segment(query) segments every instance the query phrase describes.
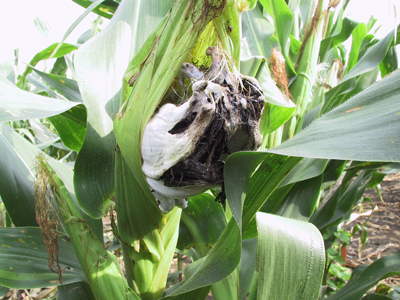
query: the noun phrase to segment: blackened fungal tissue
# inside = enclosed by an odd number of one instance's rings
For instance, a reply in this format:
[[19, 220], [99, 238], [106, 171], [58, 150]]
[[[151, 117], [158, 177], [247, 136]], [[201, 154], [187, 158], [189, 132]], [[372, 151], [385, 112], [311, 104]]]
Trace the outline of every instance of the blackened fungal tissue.
[[160, 210], [166, 213], [173, 209], [175, 205], [185, 208], [187, 204], [187, 198], [203, 192], [209, 189], [223, 184], [223, 175], [224, 161], [229, 154], [243, 150], [256, 150], [261, 145], [261, 137], [259, 127], [259, 123], [264, 107], [264, 99], [260, 86], [255, 78], [231, 73], [224, 57], [216, 47], [209, 47], [206, 53], [212, 57], [212, 64], [202, 77], [195, 66], [184, 64], [185, 71], [192, 70], [196, 75], [184, 74], [193, 81], [193, 95], [179, 106], [169, 103], [162, 106], [158, 112], [146, 126], [142, 142], [143, 171], [154, 195], [158, 201]]

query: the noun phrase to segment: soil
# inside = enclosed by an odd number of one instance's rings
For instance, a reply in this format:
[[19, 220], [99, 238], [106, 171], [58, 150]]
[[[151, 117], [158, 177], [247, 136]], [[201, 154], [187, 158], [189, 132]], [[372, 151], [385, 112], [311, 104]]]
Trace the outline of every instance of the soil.
[[[382, 257], [396, 253], [400, 250], [400, 173], [396, 173], [387, 175], [381, 185], [381, 189], [382, 201], [379, 197], [375, 189], [368, 189], [363, 196], [371, 198], [373, 204], [363, 203], [351, 217], [358, 217], [347, 225], [346, 230], [351, 233], [356, 224], [360, 225], [364, 224], [368, 232], [366, 245], [361, 248], [361, 239], [359, 233], [354, 236], [347, 248], [346, 266], [353, 268], [361, 264], [370, 264]], [[400, 276], [385, 279], [385, 283], [392, 286], [400, 286]]]

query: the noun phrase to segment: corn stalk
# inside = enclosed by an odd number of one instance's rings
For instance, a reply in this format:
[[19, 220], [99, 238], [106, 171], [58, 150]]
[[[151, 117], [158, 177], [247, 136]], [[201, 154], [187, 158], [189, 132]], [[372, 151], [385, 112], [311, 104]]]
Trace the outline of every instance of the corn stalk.
[[317, 72], [317, 68], [320, 46], [323, 36], [325, 16], [328, 12], [329, 0], [319, 0], [318, 4], [313, 16], [310, 20], [306, 27], [296, 66], [297, 77], [291, 85], [290, 88], [290, 92], [296, 104], [296, 109], [290, 121], [286, 132], [287, 138], [292, 138], [297, 133], [301, 131], [307, 106], [311, 101], [311, 95], [312, 89], [315, 83]]
[[[91, 288], [96, 299], [140, 299], [127, 284], [117, 259], [115, 255], [105, 249], [103, 244], [95, 235], [91, 229], [84, 220], [82, 216], [61, 179], [56, 174], [47, 162], [43, 156], [38, 156], [36, 169], [37, 179], [35, 184], [36, 196], [36, 201], [41, 203], [50, 202], [53, 195], [57, 203], [60, 214], [64, 220], [68, 235]], [[63, 271], [59, 270], [61, 279]], [[53, 218], [57, 218], [56, 214]]]

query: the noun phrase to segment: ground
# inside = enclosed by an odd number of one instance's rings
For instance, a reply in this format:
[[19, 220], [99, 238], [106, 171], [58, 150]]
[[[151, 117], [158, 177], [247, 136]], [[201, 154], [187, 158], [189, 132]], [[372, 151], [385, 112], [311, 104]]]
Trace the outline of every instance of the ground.
[[[375, 189], [368, 189], [363, 196], [371, 198], [373, 205], [369, 204], [363, 204], [361, 208], [358, 212], [360, 216], [349, 224], [346, 228], [350, 233], [356, 224], [364, 224], [368, 232], [368, 238], [365, 246], [361, 249], [360, 235], [356, 234], [352, 239], [350, 244], [347, 248], [347, 266], [353, 268], [361, 264], [370, 264], [381, 257], [396, 253], [400, 250], [400, 173], [387, 175], [381, 185], [382, 202]], [[385, 280], [389, 285], [393, 285], [400, 286], [400, 277], [393, 277]], [[372, 213], [371, 218], [367, 218]], [[353, 214], [354, 218], [358, 215]]]

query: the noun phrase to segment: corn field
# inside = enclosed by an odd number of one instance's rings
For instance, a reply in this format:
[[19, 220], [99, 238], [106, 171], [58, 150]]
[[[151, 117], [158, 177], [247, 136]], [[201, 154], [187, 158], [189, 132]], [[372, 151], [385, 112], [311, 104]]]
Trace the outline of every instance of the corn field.
[[[348, 282], [340, 286], [333, 284], [330, 266], [341, 264], [340, 250], [346, 245], [343, 228], [355, 207], [363, 203], [365, 189], [378, 187], [387, 172], [400, 168], [400, 76], [396, 50], [399, 28], [395, 28], [382, 39], [376, 38], [373, 28], [377, 20], [372, 17], [367, 25], [344, 17], [349, 1], [255, 0], [147, 0], [72, 0], [87, 9], [76, 24], [90, 11], [111, 20], [102, 32], [94, 27], [78, 44], [56, 43], [36, 54], [23, 72], [16, 75], [12, 65], [0, 64], [0, 193], [3, 215], [0, 238], [0, 294], [5, 295], [9, 289], [30, 289], [56, 286], [57, 293], [46, 299], [124, 299], [153, 300], [158, 299], [227, 300], [398, 299], [395, 288], [379, 294], [375, 287], [382, 279], [400, 274], [400, 252], [354, 269]], [[52, 70], [38, 70], [36, 64], [55, 58]], [[103, 234], [103, 219], [110, 216], [112, 235]], [[190, 258], [191, 263], [182, 268], [182, 257]], [[172, 260], [177, 260], [178, 271], [171, 271]], [[350, 38], [351, 48], [343, 46]]]

